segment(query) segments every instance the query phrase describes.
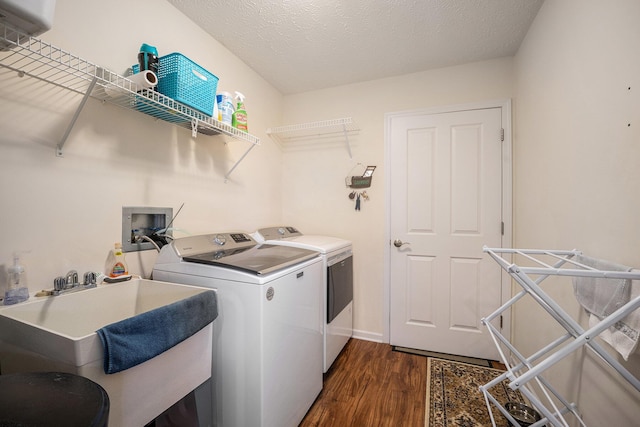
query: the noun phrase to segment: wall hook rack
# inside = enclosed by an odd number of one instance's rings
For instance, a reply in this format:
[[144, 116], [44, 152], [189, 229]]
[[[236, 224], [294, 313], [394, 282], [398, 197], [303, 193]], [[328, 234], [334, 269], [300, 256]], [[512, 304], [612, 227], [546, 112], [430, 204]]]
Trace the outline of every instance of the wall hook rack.
[[351, 170], [348, 175], [345, 179], [345, 183], [347, 187], [356, 189], [369, 188], [371, 185], [373, 172], [374, 172], [377, 166], [367, 166], [361, 176], [355, 176], [351, 174], [356, 167], [360, 166], [364, 167], [361, 163], [357, 163]]

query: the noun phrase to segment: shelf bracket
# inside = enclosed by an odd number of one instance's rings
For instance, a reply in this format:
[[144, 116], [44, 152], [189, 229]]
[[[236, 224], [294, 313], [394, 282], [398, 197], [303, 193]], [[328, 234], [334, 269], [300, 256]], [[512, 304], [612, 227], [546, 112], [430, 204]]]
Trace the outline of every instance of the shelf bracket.
[[242, 156], [238, 159], [234, 165], [228, 172], [225, 176], [225, 183], [227, 182], [229, 177], [231, 174], [240, 163], [248, 154], [255, 146], [255, 144], [252, 144]]
[[197, 118], [193, 118], [191, 121], [191, 134], [192, 138], [196, 138], [198, 133], [198, 120]]
[[79, 105], [60, 142], [59, 143], [56, 148], [56, 157], [63, 157], [62, 150], [70, 133], [74, 126], [79, 116], [96, 84], [97, 80], [95, 76], [92, 80]]
[[346, 123], [343, 123], [342, 128], [343, 126], [344, 138], [345, 136], [346, 145], [350, 159], [354, 158], [352, 156], [352, 155], [348, 134]]

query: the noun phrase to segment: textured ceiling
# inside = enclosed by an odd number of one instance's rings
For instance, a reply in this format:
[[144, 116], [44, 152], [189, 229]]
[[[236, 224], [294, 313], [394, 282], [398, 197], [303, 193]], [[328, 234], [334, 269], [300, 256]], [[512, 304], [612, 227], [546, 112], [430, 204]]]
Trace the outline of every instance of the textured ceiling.
[[175, 6], [284, 94], [289, 94], [410, 73], [476, 61], [514, 55], [544, 0], [235, 0], [167, 0]]

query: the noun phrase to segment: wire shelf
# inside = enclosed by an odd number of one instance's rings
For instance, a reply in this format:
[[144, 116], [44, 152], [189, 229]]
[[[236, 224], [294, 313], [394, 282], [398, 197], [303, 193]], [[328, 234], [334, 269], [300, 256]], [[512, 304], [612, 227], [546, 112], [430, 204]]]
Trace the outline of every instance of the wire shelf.
[[351, 149], [348, 136], [356, 134], [360, 130], [351, 117], [342, 118], [275, 127], [267, 129], [267, 134], [282, 147], [284, 148], [293, 143], [338, 137], [344, 138], [351, 158]]
[[144, 88], [129, 79], [62, 49], [36, 38], [25, 34], [0, 21], [0, 66], [16, 72], [20, 77], [28, 76], [85, 96], [69, 128], [57, 148], [60, 155], [69, 132], [86, 100], [87, 96], [125, 108], [149, 114], [160, 119], [192, 130], [195, 138], [197, 133], [208, 135], [222, 134], [252, 144], [246, 153], [261, 142], [257, 137], [232, 127], [159, 93], [155, 90]]

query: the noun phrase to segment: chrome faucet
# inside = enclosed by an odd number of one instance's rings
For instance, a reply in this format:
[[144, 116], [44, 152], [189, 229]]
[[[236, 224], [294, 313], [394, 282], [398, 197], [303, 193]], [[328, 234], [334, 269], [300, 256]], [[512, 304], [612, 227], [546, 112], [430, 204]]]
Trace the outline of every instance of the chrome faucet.
[[65, 277], [59, 276], [54, 279], [54, 286], [53, 295], [58, 295], [69, 292], [74, 292], [79, 290], [93, 288], [97, 286], [97, 274], [94, 272], [86, 272], [83, 277], [84, 281], [83, 283], [79, 283], [79, 276], [76, 270], [70, 270]]

